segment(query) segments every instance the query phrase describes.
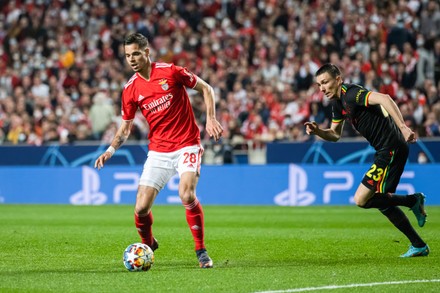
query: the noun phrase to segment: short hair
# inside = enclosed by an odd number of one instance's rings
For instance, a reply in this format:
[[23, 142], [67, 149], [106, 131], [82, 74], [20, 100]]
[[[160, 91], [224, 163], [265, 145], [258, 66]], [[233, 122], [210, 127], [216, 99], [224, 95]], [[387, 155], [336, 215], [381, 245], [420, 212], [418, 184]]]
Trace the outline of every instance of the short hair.
[[136, 44], [138, 45], [140, 49], [144, 49], [148, 47], [149, 45], [148, 39], [143, 35], [139, 33], [134, 33], [127, 36], [124, 42], [124, 46], [127, 45]]
[[316, 77], [322, 74], [327, 73], [333, 78], [336, 78], [337, 76], [341, 76], [341, 72], [339, 68], [335, 65], [330, 63], [327, 63], [322, 66], [316, 71], [315, 76]]

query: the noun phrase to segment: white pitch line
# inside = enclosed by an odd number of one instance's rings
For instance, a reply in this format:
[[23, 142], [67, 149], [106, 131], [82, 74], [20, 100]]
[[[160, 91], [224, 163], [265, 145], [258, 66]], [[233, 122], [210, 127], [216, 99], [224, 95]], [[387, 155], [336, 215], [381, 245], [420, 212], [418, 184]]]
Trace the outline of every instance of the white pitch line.
[[430, 280], [418, 280], [396, 281], [380, 282], [370, 283], [366, 283], [342, 285], [332, 285], [317, 287], [311, 287], [291, 289], [280, 290], [266, 291], [260, 291], [255, 293], [279, 293], [302, 292], [310, 291], [327, 290], [331, 290], [345, 288], [368, 287], [378, 286], [385, 285], [399, 285], [403, 284], [422, 283], [429, 283], [440, 282], [440, 279], [434, 279]]

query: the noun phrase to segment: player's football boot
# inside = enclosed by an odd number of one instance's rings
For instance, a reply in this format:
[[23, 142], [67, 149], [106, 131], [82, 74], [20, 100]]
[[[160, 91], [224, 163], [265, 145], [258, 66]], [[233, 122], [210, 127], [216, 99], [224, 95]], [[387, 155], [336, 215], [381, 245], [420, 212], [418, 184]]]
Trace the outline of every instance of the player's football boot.
[[199, 262], [200, 268], [212, 268], [213, 266], [213, 262], [211, 258], [209, 256], [206, 250], [207, 249], [201, 249], [196, 251], [197, 257]]
[[156, 239], [153, 237], [153, 244], [149, 247], [154, 251], [159, 248], [159, 245]]
[[413, 207], [410, 208], [410, 210], [412, 210], [415, 215], [418, 222], [419, 227], [423, 227], [426, 221], [427, 214], [426, 213], [424, 207], [425, 199], [425, 195], [422, 193], [415, 193], [414, 195], [416, 198], [416, 202]]
[[400, 257], [404, 258], [411, 257], [424, 256], [428, 256], [430, 251], [428, 245], [423, 246], [425, 247], [417, 248], [411, 245], [409, 249], [406, 253], [401, 255]]

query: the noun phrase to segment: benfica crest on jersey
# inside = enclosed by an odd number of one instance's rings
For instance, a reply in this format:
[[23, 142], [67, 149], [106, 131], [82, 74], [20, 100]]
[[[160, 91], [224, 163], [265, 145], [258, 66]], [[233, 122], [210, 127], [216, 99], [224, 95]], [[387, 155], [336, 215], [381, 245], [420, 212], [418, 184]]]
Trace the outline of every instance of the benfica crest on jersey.
[[166, 79], [163, 79], [159, 81], [159, 85], [160, 84], [162, 89], [165, 91], [169, 89], [169, 86]]

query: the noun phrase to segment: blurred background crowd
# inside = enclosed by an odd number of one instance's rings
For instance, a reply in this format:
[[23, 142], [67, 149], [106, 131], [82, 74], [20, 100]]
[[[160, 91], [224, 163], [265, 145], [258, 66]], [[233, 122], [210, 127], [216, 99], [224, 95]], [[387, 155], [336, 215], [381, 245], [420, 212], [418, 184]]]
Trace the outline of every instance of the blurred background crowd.
[[[151, 42], [152, 61], [172, 62], [189, 69], [212, 85], [215, 91], [218, 117], [225, 130], [224, 140], [237, 149], [247, 147], [250, 140], [254, 147], [275, 141], [306, 141], [315, 138], [305, 135], [303, 123], [312, 119], [327, 128], [331, 120], [328, 102], [314, 83], [314, 73], [323, 63], [331, 62], [341, 67], [346, 82], [361, 84], [370, 90], [388, 93], [399, 106], [407, 124], [414, 129], [419, 137], [440, 137], [440, 10], [438, 0], [284, 0], [182, 0], [178, 1], [70, 0], [10, 0], [0, 2], [0, 143], [42, 145], [52, 143], [66, 144], [87, 141], [110, 142], [120, 122], [120, 99], [123, 86], [133, 73], [126, 64], [122, 43], [127, 34], [137, 31], [147, 36]], [[202, 139], [208, 139], [204, 130], [205, 119], [203, 98], [190, 89], [194, 112], [201, 129]], [[138, 141], [147, 139], [149, 129], [143, 117], [136, 117], [131, 140]], [[357, 138], [357, 133], [347, 124], [343, 136]]]

